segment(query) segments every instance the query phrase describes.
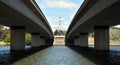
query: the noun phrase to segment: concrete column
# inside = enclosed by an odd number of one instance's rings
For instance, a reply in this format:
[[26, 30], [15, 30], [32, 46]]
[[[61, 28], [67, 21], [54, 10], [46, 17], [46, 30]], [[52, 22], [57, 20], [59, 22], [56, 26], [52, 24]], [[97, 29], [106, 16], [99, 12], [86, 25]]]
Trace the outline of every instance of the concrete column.
[[52, 39], [46, 39], [45, 41], [45, 45], [53, 45], [53, 41], [55, 40]]
[[23, 26], [11, 26], [11, 32], [10, 45], [10, 50], [13, 51], [21, 51], [25, 50], [25, 27]]
[[80, 33], [78, 40], [79, 38], [79, 44], [78, 45], [82, 47], [88, 47], [88, 33]]
[[95, 36], [94, 34], [95, 38], [94, 39], [95, 45], [95, 49], [97, 50], [108, 51], [109, 49], [109, 27], [107, 26], [95, 26], [94, 31]]
[[74, 39], [72, 39], [68, 38], [70, 39], [65, 39], [65, 45], [74, 45]]
[[74, 45], [77, 46], [81, 43], [80, 42], [79, 37], [75, 37], [74, 40]]
[[34, 47], [39, 47], [40, 45], [40, 34], [38, 33], [32, 33], [32, 38], [31, 42], [32, 42], [31, 46]]
[[40, 44], [41, 46], [45, 46], [45, 38], [44, 37], [40, 37]]

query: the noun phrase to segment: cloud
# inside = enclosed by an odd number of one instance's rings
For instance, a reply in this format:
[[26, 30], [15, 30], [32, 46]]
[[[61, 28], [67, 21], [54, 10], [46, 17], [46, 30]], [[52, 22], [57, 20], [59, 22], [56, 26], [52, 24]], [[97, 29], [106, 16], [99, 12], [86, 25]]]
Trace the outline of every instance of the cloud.
[[[51, 26], [53, 31], [57, 30], [55, 29], [67, 30], [68, 26], [69, 26], [70, 22], [68, 22], [67, 23], [66, 18], [64, 18], [59, 19], [59, 17], [49, 17], [48, 20]], [[59, 20], [61, 24], [59, 28]], [[67, 19], [71, 19], [69, 18], [67, 18]]]
[[52, 8], [63, 9], [67, 9], [71, 10], [75, 8], [78, 8], [78, 5], [77, 4], [72, 2], [69, 0], [42, 0], [40, 4], [41, 7], [48, 8]]

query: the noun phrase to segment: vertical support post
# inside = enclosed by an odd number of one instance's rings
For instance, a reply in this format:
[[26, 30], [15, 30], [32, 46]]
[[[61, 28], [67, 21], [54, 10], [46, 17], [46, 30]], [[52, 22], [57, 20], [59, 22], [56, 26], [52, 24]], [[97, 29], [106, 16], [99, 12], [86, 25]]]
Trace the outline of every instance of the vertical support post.
[[82, 47], [88, 47], [88, 33], [80, 33], [79, 38], [79, 45]]
[[80, 44], [79, 40], [80, 42], [79, 37], [80, 36], [76, 36], [74, 39], [74, 45], [77, 46]]
[[34, 47], [39, 47], [40, 45], [40, 34], [38, 33], [32, 33], [32, 41], [30, 42], [32, 42], [31, 46]]
[[45, 45], [51, 45], [49, 46], [53, 45], [53, 41], [55, 40], [52, 39], [46, 39], [45, 41]]
[[65, 45], [74, 45], [74, 39], [68, 39], [70, 38], [66, 39], [65, 40]]
[[95, 38], [94, 39], [95, 45], [95, 49], [97, 50], [108, 51], [109, 49], [109, 26], [95, 26], [94, 31], [95, 36], [94, 34]]
[[45, 37], [41, 36], [40, 37], [40, 44], [41, 46], [45, 46], [45, 39], [46, 41]]
[[10, 45], [10, 50], [13, 51], [24, 51], [25, 49], [25, 26], [11, 26], [10, 28], [11, 32]]

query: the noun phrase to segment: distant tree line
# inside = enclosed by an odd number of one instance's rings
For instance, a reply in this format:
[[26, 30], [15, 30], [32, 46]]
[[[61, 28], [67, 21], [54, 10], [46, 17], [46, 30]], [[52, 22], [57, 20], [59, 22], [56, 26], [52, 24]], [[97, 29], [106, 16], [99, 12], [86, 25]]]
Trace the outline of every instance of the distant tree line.
[[109, 31], [110, 31], [110, 38], [111, 40], [120, 41], [120, 28], [112, 27], [111, 27]]
[[[109, 32], [110, 40], [116, 41], [120, 41], [120, 28], [112, 27], [110, 27]], [[94, 33], [90, 33], [89, 35], [90, 37], [94, 37]]]
[[[6, 44], [9, 43], [10, 43], [10, 29], [6, 28], [5, 29], [3, 25], [0, 25], [0, 41], [2, 41], [6, 43]], [[25, 37], [26, 39], [26, 44], [29, 44], [27, 45], [31, 44], [31, 35], [28, 33], [27, 32]]]
[[3, 27], [5, 26], [1, 25], [0, 26], [0, 41], [2, 41], [8, 36], [10, 32], [9, 29]]
[[60, 30], [55, 30], [54, 33], [54, 35], [65, 35], [66, 33], [66, 31]]
[[[5, 29], [3, 25], [0, 25], [0, 41], [4, 41], [6, 43], [10, 43], [10, 30], [6, 28]], [[120, 41], [120, 28], [112, 27], [111, 27], [109, 31], [110, 31], [109, 37], [110, 35], [110, 40], [119, 41]], [[55, 30], [54, 33], [54, 35], [65, 35], [66, 33], [66, 31], [60, 30]], [[27, 32], [25, 38], [26, 36], [26, 42], [27, 44], [31, 44], [31, 35], [28, 33]], [[90, 33], [89, 36], [94, 37], [94, 33]]]

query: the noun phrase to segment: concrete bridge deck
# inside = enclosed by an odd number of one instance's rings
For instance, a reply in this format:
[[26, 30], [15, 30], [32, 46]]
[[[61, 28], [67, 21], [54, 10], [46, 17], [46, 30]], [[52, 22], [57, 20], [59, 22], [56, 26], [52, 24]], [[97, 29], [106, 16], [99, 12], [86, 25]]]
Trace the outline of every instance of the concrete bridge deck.
[[85, 0], [81, 7], [80, 7], [78, 11], [74, 17], [70, 25], [68, 31], [67, 29], [66, 38], [66, 45], [76, 45], [84, 47], [88, 47], [88, 34], [94, 32], [94, 41], [95, 49], [98, 50], [108, 51], [110, 49], [109, 46], [109, 27], [113, 26], [118, 25], [120, 24], [120, 13], [119, 15], [120, 9], [120, 0]]
[[[25, 50], [25, 33], [27, 32], [31, 34], [32, 36], [32, 40], [31, 42], [33, 47], [39, 47], [41, 45], [52, 45], [53, 39], [53, 33], [51, 28], [47, 20], [42, 12], [34, 0], [0, 0], [0, 24], [10, 27], [11, 34], [10, 32], [11, 38], [10, 43], [11, 51], [20, 51]], [[47, 43], [49, 44], [46, 44]]]

